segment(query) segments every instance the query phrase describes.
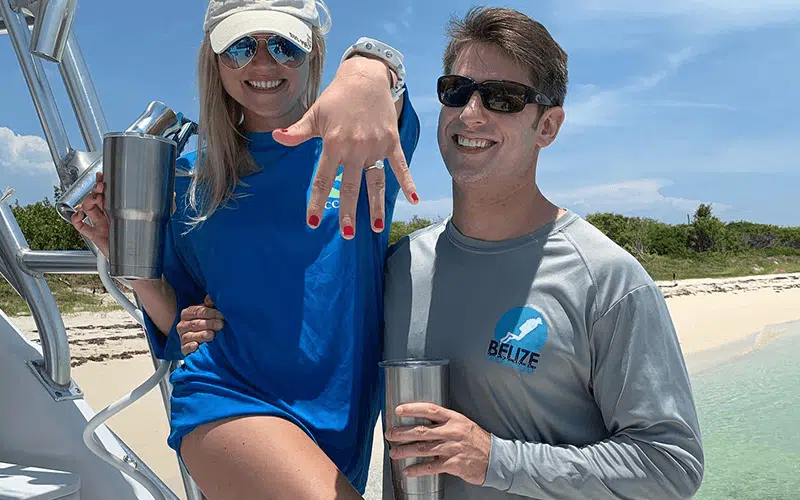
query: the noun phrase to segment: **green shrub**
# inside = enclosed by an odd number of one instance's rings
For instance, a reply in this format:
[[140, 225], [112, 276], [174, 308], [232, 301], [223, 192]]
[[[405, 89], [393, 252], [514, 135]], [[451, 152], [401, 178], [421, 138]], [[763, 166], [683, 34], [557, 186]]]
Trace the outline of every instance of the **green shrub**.
[[32, 250], [86, 250], [87, 248], [81, 236], [73, 226], [62, 219], [49, 199], [45, 198], [45, 200], [21, 207], [18, 202], [11, 207], [13, 213], [28, 244]]
[[405, 236], [419, 230], [429, 226], [440, 221], [434, 221], [416, 216], [414, 216], [409, 222], [401, 221], [396, 221], [392, 223], [390, 230], [390, 244], [394, 244]]
[[[694, 255], [710, 253], [735, 254], [756, 250], [763, 255], [800, 255], [800, 227], [785, 227], [741, 221], [725, 223], [713, 214], [711, 205], [700, 204], [695, 212], [693, 221], [688, 224], [667, 224], [650, 218], [630, 217], [615, 213], [591, 213], [585, 219], [622, 247], [638, 258], [654, 255], [682, 258], [690, 258]], [[23, 207], [16, 203], [11, 208], [30, 247], [35, 250], [85, 250], [86, 246], [77, 231], [60, 217], [49, 198]], [[390, 229], [390, 243], [394, 244], [408, 234], [431, 225], [440, 221], [415, 216], [409, 221], [394, 221]]]

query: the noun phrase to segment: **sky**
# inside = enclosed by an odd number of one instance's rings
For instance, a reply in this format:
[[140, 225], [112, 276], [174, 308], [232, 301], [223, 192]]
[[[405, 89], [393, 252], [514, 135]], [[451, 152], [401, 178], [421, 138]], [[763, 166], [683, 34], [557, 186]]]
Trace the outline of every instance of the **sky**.
[[[711, 203], [715, 214], [727, 221], [742, 220], [781, 225], [800, 225], [800, 56], [800, 0], [665, 0], [658, 2], [627, 0], [513, 0], [489, 4], [515, 8], [542, 22], [569, 55], [569, 87], [565, 107], [566, 121], [556, 142], [541, 153], [536, 175], [541, 189], [553, 202], [579, 213], [608, 212], [650, 217], [670, 223], [684, 223], [700, 203]], [[80, 0], [74, 26], [111, 130], [124, 130], [152, 100], [160, 100], [194, 120], [198, 114], [196, 63], [206, 2], [196, 0], [123, 2], [102, 0]], [[377, 37], [405, 53], [409, 94], [423, 126], [411, 168], [422, 201], [417, 207], [400, 201], [395, 219], [406, 220], [413, 216], [444, 217], [451, 212], [451, 183], [438, 149], [436, 131], [439, 109], [434, 88], [446, 40], [444, 27], [450, 17], [463, 15], [474, 3], [461, 0], [376, 2], [363, 0], [328, 0], [332, 21], [324, 83], [330, 83], [344, 49], [361, 36]], [[8, 37], [0, 35], [0, 190], [11, 187], [20, 203], [27, 204], [52, 196], [57, 179], [40, 123]], [[44, 63], [74, 149], [85, 149], [56, 65]]]

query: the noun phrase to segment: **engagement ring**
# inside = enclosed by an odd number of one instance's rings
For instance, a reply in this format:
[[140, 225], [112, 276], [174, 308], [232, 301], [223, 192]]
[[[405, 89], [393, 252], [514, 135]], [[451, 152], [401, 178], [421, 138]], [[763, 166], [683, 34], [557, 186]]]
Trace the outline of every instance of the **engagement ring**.
[[378, 160], [375, 164], [365, 168], [365, 170], [378, 169], [384, 169], [385, 166], [383, 160]]

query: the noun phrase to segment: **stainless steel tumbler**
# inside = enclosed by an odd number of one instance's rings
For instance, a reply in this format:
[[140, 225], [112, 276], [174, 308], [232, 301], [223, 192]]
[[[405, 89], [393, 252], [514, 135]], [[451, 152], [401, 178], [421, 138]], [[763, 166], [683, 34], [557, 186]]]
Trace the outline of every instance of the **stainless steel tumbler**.
[[[446, 408], [449, 403], [449, 361], [445, 359], [403, 359], [385, 361], [379, 364], [383, 370], [385, 385], [385, 405], [383, 413], [384, 423], [387, 429], [398, 426], [428, 425], [430, 421], [423, 419], [397, 417], [394, 411], [398, 405], [411, 402], [431, 402]], [[443, 500], [445, 491], [444, 480], [439, 474], [412, 478], [403, 477], [402, 470], [411, 465], [432, 460], [436, 458], [413, 458], [407, 459], [391, 459], [391, 472], [395, 500]]]
[[[71, 218], [79, 206], [92, 191], [96, 183], [96, 174], [107, 170], [104, 165], [105, 155], [84, 154], [84, 158], [91, 159], [91, 163], [85, 167], [74, 183], [59, 197], [55, 204], [57, 211], [66, 222], [71, 222]], [[177, 114], [170, 108], [160, 101], [152, 101], [145, 110], [125, 131], [152, 135], [156, 136], [160, 135], [174, 127], [178, 120]]]
[[160, 279], [162, 275], [163, 250], [167, 223], [171, 215], [174, 189], [175, 170], [177, 158], [177, 146], [175, 142], [161, 137], [135, 132], [107, 133], [104, 138], [103, 173], [107, 189], [104, 207], [110, 219], [109, 236], [109, 275], [125, 279]]

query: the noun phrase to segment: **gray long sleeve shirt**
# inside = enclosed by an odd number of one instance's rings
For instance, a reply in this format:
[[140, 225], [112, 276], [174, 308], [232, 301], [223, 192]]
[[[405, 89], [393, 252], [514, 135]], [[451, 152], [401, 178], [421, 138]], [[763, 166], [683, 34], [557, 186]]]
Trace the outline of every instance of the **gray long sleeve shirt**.
[[[387, 265], [385, 359], [426, 356], [450, 359], [450, 407], [474, 421], [493, 436], [486, 483], [478, 487], [446, 474], [446, 500], [537, 498], [542, 499], [665, 499], [693, 497], [702, 480], [704, 461], [700, 431], [688, 374], [664, 297], [639, 262], [579, 216], [571, 212], [530, 235], [506, 242], [479, 241], [463, 236], [449, 220], [420, 231], [394, 246]], [[384, 500], [393, 499], [388, 455], [384, 455]]]

